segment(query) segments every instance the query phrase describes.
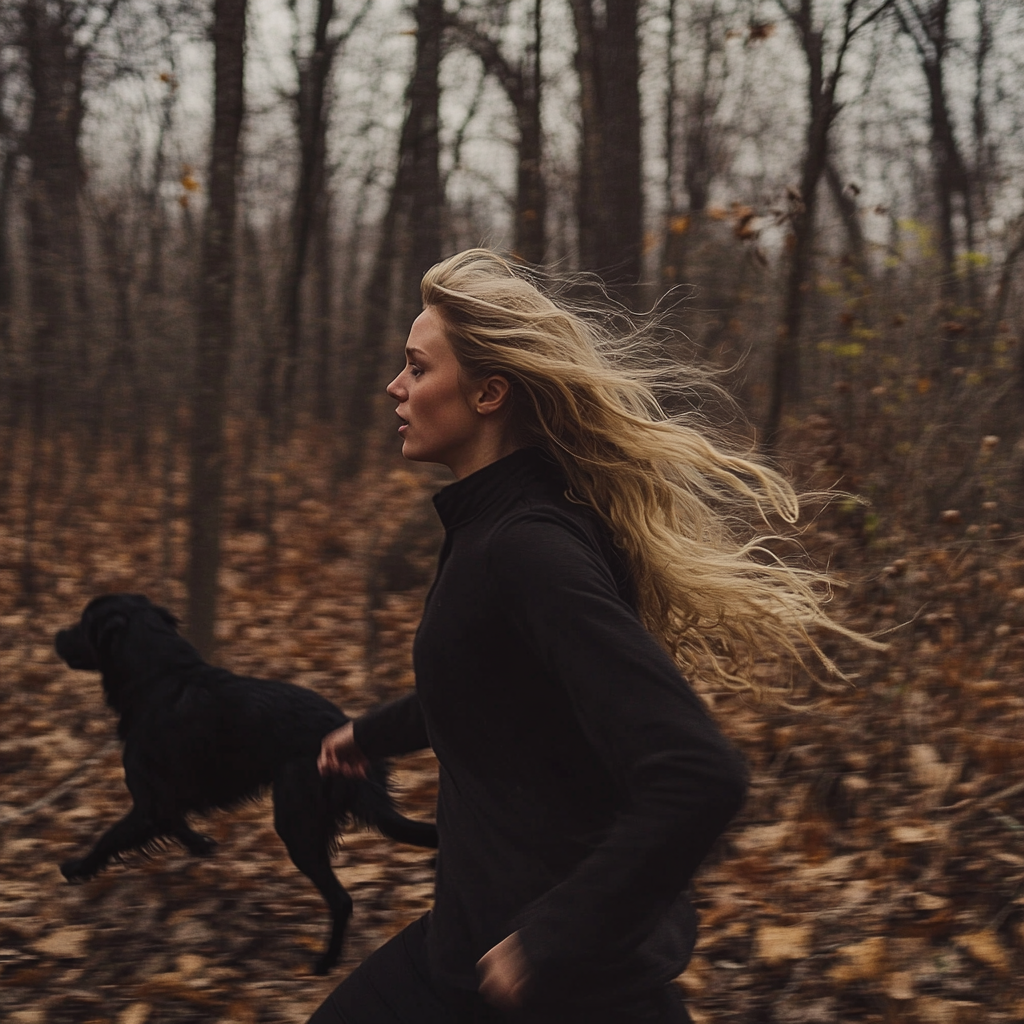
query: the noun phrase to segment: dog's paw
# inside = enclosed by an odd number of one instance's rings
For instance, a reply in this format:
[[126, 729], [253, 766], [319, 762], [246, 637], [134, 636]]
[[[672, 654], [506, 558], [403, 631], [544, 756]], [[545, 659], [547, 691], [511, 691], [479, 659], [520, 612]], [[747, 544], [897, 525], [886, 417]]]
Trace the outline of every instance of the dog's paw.
[[95, 870], [89, 870], [85, 858], [76, 858], [67, 860], [59, 865], [61, 873], [69, 883], [77, 883], [84, 882], [95, 876]]

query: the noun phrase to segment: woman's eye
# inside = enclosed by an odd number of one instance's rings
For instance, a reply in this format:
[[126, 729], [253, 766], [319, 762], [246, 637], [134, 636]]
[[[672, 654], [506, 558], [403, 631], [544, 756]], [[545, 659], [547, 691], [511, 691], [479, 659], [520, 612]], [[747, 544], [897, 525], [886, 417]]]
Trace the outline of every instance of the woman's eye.
[[409, 370], [411, 375], [415, 378], [421, 375], [423, 371], [419, 368], [415, 366], [410, 366]]

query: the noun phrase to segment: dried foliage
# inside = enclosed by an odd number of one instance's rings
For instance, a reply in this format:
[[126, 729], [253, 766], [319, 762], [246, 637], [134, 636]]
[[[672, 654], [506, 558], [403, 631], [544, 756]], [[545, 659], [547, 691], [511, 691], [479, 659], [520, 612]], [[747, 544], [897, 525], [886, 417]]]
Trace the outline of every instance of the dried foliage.
[[[703, 924], [697, 954], [682, 980], [696, 1022], [1016, 1021], [1024, 1019], [1024, 816], [1019, 809], [1024, 791], [1024, 542], [992, 533], [966, 510], [910, 535], [889, 527], [899, 510], [885, 510], [882, 530], [864, 509], [839, 506], [820, 515], [803, 536], [805, 548], [849, 584], [837, 594], [837, 615], [857, 630], [892, 629], [888, 651], [866, 653], [838, 639], [830, 652], [857, 678], [856, 686], [807, 711], [765, 709], [734, 695], [706, 695], [720, 722], [748, 758], [754, 778], [749, 802], [702, 872], [695, 890]], [[75, 618], [88, 598], [101, 591], [136, 590], [183, 610], [184, 454], [178, 450], [167, 475], [132, 472], [112, 447], [86, 475], [60, 444], [43, 454], [43, 495], [34, 529], [38, 594], [30, 607], [19, 600], [27, 447], [22, 437], [0, 524], [0, 1018], [20, 1024], [39, 1022], [302, 1021], [346, 971], [430, 905], [431, 856], [363, 831], [346, 834], [335, 867], [357, 903], [342, 965], [328, 980], [309, 973], [328, 921], [318, 896], [291, 864], [273, 829], [268, 800], [200, 823], [221, 845], [213, 858], [197, 861], [173, 846], [149, 859], [134, 857], [83, 886], [67, 886], [56, 867], [128, 806], [113, 726], [96, 677], [66, 670], [52, 651], [52, 633]], [[237, 670], [310, 685], [354, 714], [411, 686], [410, 647], [439, 536], [425, 500], [439, 481], [429, 472], [381, 465], [332, 500], [326, 438], [300, 431], [276, 478], [273, 559], [259, 501], [265, 482], [242, 472], [238, 444], [233, 449], [217, 661]], [[396, 764], [397, 802], [413, 816], [432, 816], [436, 766], [426, 753]], [[826, 430], [821, 422], [803, 424], [801, 462], [811, 464]], [[817, 474], [834, 473], [835, 445], [818, 459]]]

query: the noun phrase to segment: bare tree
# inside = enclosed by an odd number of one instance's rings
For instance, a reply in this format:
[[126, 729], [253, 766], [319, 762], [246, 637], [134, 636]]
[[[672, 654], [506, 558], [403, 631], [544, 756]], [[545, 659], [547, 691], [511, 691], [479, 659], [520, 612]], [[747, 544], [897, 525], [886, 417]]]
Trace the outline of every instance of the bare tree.
[[801, 394], [800, 340], [806, 293], [812, 263], [818, 188], [828, 164], [829, 135], [840, 109], [836, 93], [850, 45], [858, 33], [893, 5], [894, 0], [884, 0], [871, 7], [860, 0], [844, 0], [839, 38], [831, 55], [826, 55], [826, 35], [824, 26], [817, 19], [814, 0], [800, 0], [794, 3], [778, 0], [780, 6], [795, 30], [807, 64], [808, 115], [799, 190], [791, 190], [791, 220], [790, 258], [783, 301], [784, 305], [773, 353], [769, 408], [764, 430], [764, 444], [770, 451], [776, 445], [784, 405], [799, 401]]
[[498, 38], [482, 24], [464, 13], [450, 15], [449, 23], [456, 39], [477, 56], [486, 72], [498, 81], [513, 107], [517, 135], [516, 158], [517, 182], [515, 204], [515, 255], [527, 263], [538, 264], [543, 261], [546, 247], [546, 225], [547, 195], [543, 172], [543, 147], [541, 121], [542, 80], [541, 69], [543, 0], [534, 0], [532, 18], [533, 40], [517, 60], [503, 54]]
[[419, 283], [422, 274], [440, 258], [443, 197], [439, 163], [439, 73], [445, 17], [443, 0], [418, 0], [415, 8], [416, 46], [413, 71], [406, 94], [406, 113], [399, 141], [397, 169], [365, 294], [363, 321], [357, 350], [353, 360], [355, 368], [346, 403], [345, 428], [347, 450], [337, 469], [342, 480], [356, 474], [364, 463], [367, 439], [372, 432], [377, 397], [392, 349], [393, 323], [405, 331], [420, 308]]
[[956, 235], [954, 223], [957, 197], [961, 199], [961, 211], [967, 225], [968, 234], [973, 235], [973, 214], [970, 175], [955, 132], [947, 88], [947, 60], [951, 47], [950, 18], [951, 0], [929, 0], [923, 4], [908, 0], [897, 0], [895, 8], [898, 21], [903, 31], [913, 42], [928, 89], [931, 148], [935, 196], [938, 207], [938, 228], [943, 297], [952, 304], [958, 297], [956, 266]]
[[[717, 0], [689, 6], [681, 29], [685, 40], [685, 60], [681, 61], [677, 41], [680, 34], [678, 0], [669, 0], [667, 15], [664, 127], [666, 229], [661, 256], [661, 273], [663, 285], [672, 286], [688, 278], [687, 251], [704, 230], [703, 222], [713, 180], [724, 164], [724, 147], [716, 117], [724, 90], [725, 72], [722, 61], [726, 35], [723, 13]], [[699, 67], [695, 85], [681, 93], [678, 81], [681, 63], [692, 68]]]
[[577, 37], [576, 66], [580, 83], [581, 142], [578, 207], [580, 261], [582, 268], [598, 272], [619, 296], [627, 298], [642, 276], [643, 208], [638, 26], [639, 0], [609, 0], [601, 5], [594, 0], [570, 0]]
[[228, 366], [233, 337], [232, 301], [234, 289], [236, 193], [240, 132], [244, 111], [244, 47], [246, 23], [246, 0], [214, 0], [214, 18], [211, 32], [214, 45], [214, 110], [208, 181], [208, 199], [204, 217], [198, 300], [198, 341], [192, 407], [189, 528], [189, 557], [187, 576], [189, 630], [193, 643], [206, 656], [213, 651], [224, 481], [224, 423], [226, 408]]
[[[292, 54], [297, 72], [298, 85], [293, 98], [300, 161], [291, 215], [290, 243], [281, 280], [281, 324], [285, 350], [281, 403], [285, 434], [290, 433], [294, 412], [294, 396], [302, 329], [302, 294], [311, 243], [316, 233], [325, 229], [327, 135], [330, 75], [337, 54], [368, 12], [372, 0], [366, 0], [343, 32], [331, 32], [335, 11], [335, 0], [318, 0], [312, 44], [308, 54], [301, 54], [297, 37], [293, 45]], [[322, 278], [328, 268], [321, 264], [318, 272]], [[296, 0], [288, 0], [294, 16]], [[321, 321], [321, 330], [328, 327], [327, 321]]]

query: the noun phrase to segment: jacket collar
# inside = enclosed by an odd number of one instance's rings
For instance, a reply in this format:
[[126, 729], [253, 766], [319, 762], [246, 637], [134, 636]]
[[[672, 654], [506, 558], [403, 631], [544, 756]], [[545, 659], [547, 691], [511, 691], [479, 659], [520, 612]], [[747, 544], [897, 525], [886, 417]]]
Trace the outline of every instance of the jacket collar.
[[555, 461], [540, 448], [530, 447], [520, 449], [445, 487], [432, 497], [435, 507], [446, 532], [476, 518], [491, 507], [507, 504], [508, 500], [518, 495], [529, 482], [539, 478], [560, 480], [562, 490], [565, 486], [561, 470]]

